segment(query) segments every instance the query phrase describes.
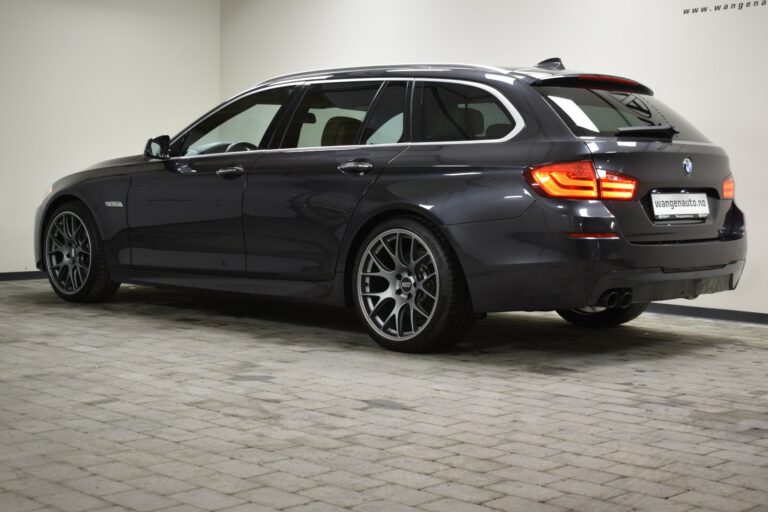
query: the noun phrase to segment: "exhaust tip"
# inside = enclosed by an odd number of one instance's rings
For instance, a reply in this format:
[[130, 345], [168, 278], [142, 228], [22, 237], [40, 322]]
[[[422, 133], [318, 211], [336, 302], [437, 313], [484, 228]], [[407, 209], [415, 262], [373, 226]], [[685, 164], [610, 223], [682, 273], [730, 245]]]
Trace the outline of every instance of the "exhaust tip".
[[627, 291], [620, 295], [621, 296], [618, 302], [618, 305], [622, 308], [626, 308], [630, 306], [632, 304], [633, 300], [633, 294], [631, 291]]
[[611, 308], [616, 307], [619, 302], [620, 298], [618, 291], [610, 291], [605, 294], [604, 299], [604, 303], [606, 307]]

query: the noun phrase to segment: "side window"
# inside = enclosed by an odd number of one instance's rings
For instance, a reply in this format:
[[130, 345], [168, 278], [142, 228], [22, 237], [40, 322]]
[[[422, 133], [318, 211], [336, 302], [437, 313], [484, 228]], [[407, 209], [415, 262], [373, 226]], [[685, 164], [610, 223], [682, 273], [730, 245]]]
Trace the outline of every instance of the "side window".
[[287, 131], [281, 147], [291, 148], [352, 145], [356, 144], [366, 115], [374, 97], [381, 86], [381, 82], [369, 81], [342, 83], [316, 84], [309, 87], [295, 113]]
[[195, 155], [264, 149], [267, 143], [264, 137], [276, 118], [277, 113], [290, 97], [293, 87], [282, 87], [250, 95], [225, 107], [203, 121], [189, 132], [184, 141], [180, 154], [185, 155]]
[[377, 144], [387, 144], [405, 142], [405, 133], [404, 128], [407, 93], [407, 82], [397, 81], [387, 83], [384, 88], [379, 94], [373, 109], [369, 115], [364, 128], [360, 143], [368, 145]]
[[421, 141], [428, 142], [490, 140], [503, 138], [513, 130], [515, 124], [509, 112], [494, 95], [482, 88], [462, 84], [434, 82], [424, 82], [423, 87], [421, 110]]

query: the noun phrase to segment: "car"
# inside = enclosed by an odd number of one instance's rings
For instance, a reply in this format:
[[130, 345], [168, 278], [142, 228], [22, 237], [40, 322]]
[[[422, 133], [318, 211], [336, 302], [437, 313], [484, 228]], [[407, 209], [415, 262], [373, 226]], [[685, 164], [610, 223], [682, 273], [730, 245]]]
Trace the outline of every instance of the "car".
[[554, 311], [578, 326], [616, 326], [638, 317], [650, 302], [732, 290], [738, 285], [746, 260], [745, 217], [734, 201], [735, 184], [726, 153], [637, 81], [616, 76], [567, 70], [557, 57], [530, 67], [505, 68], [474, 65], [411, 65], [359, 67], [298, 73], [267, 80], [219, 105], [175, 135], [150, 138], [142, 154], [106, 161], [55, 182], [36, 214], [35, 255], [37, 267], [46, 272], [54, 291], [65, 301], [90, 302], [108, 299], [122, 283], [240, 292], [273, 299], [352, 307], [374, 340], [389, 350], [417, 353], [445, 349], [463, 337], [477, 319], [492, 311]]

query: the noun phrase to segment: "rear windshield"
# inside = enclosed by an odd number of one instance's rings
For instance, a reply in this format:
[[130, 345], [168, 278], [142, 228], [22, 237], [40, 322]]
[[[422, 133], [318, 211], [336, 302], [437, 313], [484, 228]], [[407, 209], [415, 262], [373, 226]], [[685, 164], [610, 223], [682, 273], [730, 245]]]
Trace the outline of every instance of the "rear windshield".
[[620, 127], [662, 125], [671, 124], [679, 133], [675, 135], [675, 139], [689, 141], [708, 142], [705, 136], [677, 113], [653, 96], [635, 93], [571, 87], [553, 86], [541, 86], [537, 88], [548, 100], [561, 117], [578, 136], [614, 136]]

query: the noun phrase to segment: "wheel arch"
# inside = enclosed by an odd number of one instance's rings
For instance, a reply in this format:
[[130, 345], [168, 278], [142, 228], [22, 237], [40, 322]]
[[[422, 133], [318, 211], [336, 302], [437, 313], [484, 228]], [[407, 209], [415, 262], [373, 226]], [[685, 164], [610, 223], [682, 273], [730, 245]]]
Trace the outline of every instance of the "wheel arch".
[[414, 218], [438, 231], [447, 241], [449, 249], [457, 259], [465, 285], [467, 284], [463, 267], [449, 235], [438, 220], [422, 211], [407, 207], [400, 206], [377, 212], [371, 215], [357, 227], [348, 244], [341, 260], [343, 264], [339, 270], [343, 273], [343, 291], [344, 305], [350, 308], [353, 304], [353, 271], [355, 259], [364, 239], [376, 225], [392, 218], [403, 216]]
[[98, 234], [100, 238], [103, 237], [102, 229], [100, 224], [93, 211], [85, 200], [77, 195], [70, 192], [66, 192], [59, 195], [50, 200], [46, 206], [41, 217], [40, 228], [37, 237], [36, 243], [38, 244], [40, 257], [40, 270], [45, 271], [45, 258], [44, 254], [45, 240], [45, 236], [48, 223], [53, 213], [56, 209], [65, 204], [71, 202], [77, 202], [81, 204], [87, 209], [95, 223], [99, 232]]

